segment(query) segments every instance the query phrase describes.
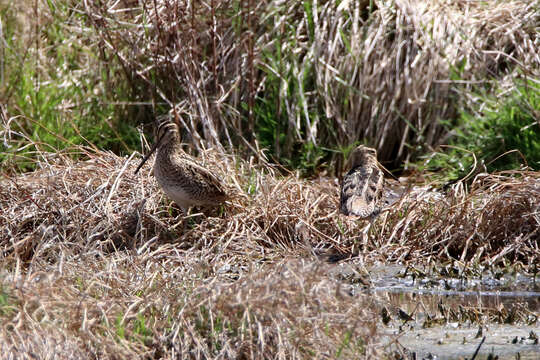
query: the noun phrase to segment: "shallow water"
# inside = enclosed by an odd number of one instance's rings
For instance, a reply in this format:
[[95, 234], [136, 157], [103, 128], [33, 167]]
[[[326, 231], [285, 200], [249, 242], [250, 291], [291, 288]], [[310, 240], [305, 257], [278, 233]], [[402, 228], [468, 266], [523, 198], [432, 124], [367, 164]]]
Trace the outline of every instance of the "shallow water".
[[[379, 327], [389, 348], [407, 359], [471, 359], [484, 336], [486, 338], [480, 349], [476, 359], [486, 359], [490, 354], [502, 359], [531, 359], [540, 360], [540, 346], [537, 341], [540, 336], [540, 284], [534, 281], [533, 277], [520, 274], [506, 275], [496, 278], [485, 274], [480, 278], [466, 280], [440, 276], [404, 276], [405, 268], [398, 266], [379, 266], [368, 269], [369, 287], [364, 281], [357, 285], [353, 293], [358, 292], [372, 294], [380, 310], [387, 312], [386, 325], [381, 321]], [[359, 272], [349, 265], [343, 264], [339, 272], [342, 278], [351, 279]]]
[[[384, 332], [388, 342], [397, 341], [403, 349], [407, 349], [406, 358], [427, 359], [439, 359], [443, 360], [471, 358], [481, 342], [484, 335], [486, 339], [480, 348], [477, 359], [486, 359], [489, 355], [496, 356], [500, 359], [540, 359], [540, 346], [528, 338], [531, 331], [538, 333], [538, 326], [489, 325], [482, 328], [483, 337], [477, 337], [478, 327], [460, 326], [456, 324], [447, 325], [426, 329], [419, 328], [401, 332], [396, 329], [387, 328]], [[392, 345], [397, 349], [398, 345]]]

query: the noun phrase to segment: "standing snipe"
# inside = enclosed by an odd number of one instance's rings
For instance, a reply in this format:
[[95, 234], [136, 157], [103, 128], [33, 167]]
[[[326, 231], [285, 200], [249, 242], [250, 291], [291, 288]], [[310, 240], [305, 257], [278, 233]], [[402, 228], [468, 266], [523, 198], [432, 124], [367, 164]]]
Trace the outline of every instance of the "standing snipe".
[[381, 209], [384, 184], [384, 175], [378, 163], [375, 149], [360, 145], [352, 153], [349, 161], [350, 167], [348, 172], [344, 177], [341, 186], [340, 209], [341, 213], [348, 215], [353, 215], [372, 220], [380, 213]]
[[143, 160], [135, 172], [137, 172], [151, 154], [157, 147], [157, 153], [153, 169], [156, 180], [166, 195], [170, 198], [181, 208], [186, 216], [188, 208], [192, 206], [215, 206], [224, 202], [228, 197], [222, 182], [221, 182], [207, 169], [197, 164], [187, 156], [180, 146], [180, 140], [179, 131], [177, 125], [169, 119], [158, 120], [157, 131], [157, 141], [151, 151]]

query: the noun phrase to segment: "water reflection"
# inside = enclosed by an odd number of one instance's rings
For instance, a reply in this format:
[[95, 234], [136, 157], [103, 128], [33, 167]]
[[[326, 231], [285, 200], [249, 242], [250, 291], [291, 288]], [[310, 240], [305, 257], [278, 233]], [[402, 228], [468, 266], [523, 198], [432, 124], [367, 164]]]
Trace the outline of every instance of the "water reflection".
[[534, 281], [533, 277], [517, 274], [496, 279], [485, 276], [479, 279], [460, 279], [440, 277], [424, 277], [419, 279], [412, 275], [403, 277], [404, 269], [400, 267], [381, 267], [370, 270], [371, 282], [370, 291], [380, 297], [386, 297], [392, 304], [399, 306], [416, 307], [419, 302], [426, 306], [426, 310], [433, 311], [441, 303], [451, 307], [460, 306], [473, 306], [479, 308], [504, 308], [508, 309], [514, 306], [519, 306], [537, 314], [540, 310], [540, 284]]
[[397, 306], [404, 306], [409, 310], [413, 310], [420, 302], [425, 307], [426, 311], [431, 312], [436, 311], [439, 304], [442, 303], [449, 307], [465, 306], [479, 308], [491, 308], [498, 309], [502, 307], [508, 309], [517, 306], [526, 308], [533, 312], [540, 312], [540, 292], [528, 292], [496, 291], [465, 291], [449, 290], [402, 288], [379, 287], [370, 290], [380, 297], [386, 298], [390, 304]]

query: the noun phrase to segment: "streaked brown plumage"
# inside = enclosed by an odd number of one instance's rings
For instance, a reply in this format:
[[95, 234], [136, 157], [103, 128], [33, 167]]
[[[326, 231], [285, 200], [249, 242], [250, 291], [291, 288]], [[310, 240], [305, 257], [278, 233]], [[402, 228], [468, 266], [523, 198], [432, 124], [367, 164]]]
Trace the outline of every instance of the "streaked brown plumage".
[[375, 149], [360, 145], [352, 153], [349, 160], [349, 170], [344, 177], [341, 185], [340, 208], [340, 212], [346, 215], [353, 215], [365, 219], [373, 220], [381, 211], [383, 191], [384, 187], [384, 175], [378, 164]]
[[177, 204], [183, 211], [186, 215], [188, 208], [194, 206], [216, 206], [224, 202], [228, 197], [223, 182], [218, 180], [210, 171], [194, 162], [180, 147], [180, 138], [177, 125], [172, 121], [167, 118], [158, 122], [157, 135], [157, 154], [155, 160], [153, 169], [155, 178], [165, 194]]

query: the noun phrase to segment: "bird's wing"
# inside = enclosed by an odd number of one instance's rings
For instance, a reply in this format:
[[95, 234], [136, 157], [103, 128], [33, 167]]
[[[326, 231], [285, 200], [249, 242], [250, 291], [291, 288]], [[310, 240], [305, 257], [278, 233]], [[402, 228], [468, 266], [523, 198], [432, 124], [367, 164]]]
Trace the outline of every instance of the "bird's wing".
[[[186, 188], [193, 189], [193, 191], [203, 193], [207, 196], [219, 199], [227, 199], [227, 194], [224, 181], [220, 180], [211, 172], [206, 168], [198, 164], [192, 160], [182, 155], [183, 170], [178, 172], [178, 176], [185, 178], [182, 180], [189, 182], [191, 186], [187, 186]], [[197, 196], [198, 194], [194, 193], [191, 195]]]
[[351, 169], [345, 176], [342, 182], [340, 204], [340, 211], [346, 215], [355, 215], [364, 218], [375, 216], [380, 212], [380, 202], [384, 186], [384, 177], [382, 172], [377, 166], [362, 166]]

